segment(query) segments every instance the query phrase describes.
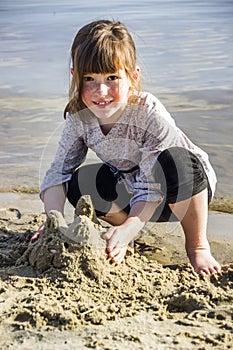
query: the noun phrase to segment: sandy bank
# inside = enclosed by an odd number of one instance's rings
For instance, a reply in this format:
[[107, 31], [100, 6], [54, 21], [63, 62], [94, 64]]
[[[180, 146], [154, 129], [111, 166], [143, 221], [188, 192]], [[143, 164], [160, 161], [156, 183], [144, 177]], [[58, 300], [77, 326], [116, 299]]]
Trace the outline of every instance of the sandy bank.
[[60, 349], [106, 349], [186, 350], [231, 349], [233, 342], [232, 332], [233, 270], [232, 260], [233, 252], [233, 215], [210, 212], [208, 232], [213, 254], [223, 266], [223, 272], [213, 276], [196, 275], [188, 263], [184, 249], [184, 240], [181, 228], [177, 223], [167, 224], [149, 223], [142, 237], [136, 241], [135, 254], [129, 253], [123, 264], [116, 268], [106, 259], [105, 250], [100, 234], [106, 228], [100, 223], [92, 222], [89, 211], [82, 212], [74, 221], [71, 207], [66, 207], [67, 217], [70, 221], [69, 235], [64, 223], [55, 217], [47, 221], [44, 233], [36, 243], [29, 245], [29, 238], [45, 218], [41, 203], [35, 195], [12, 194], [1, 198], [0, 223], [0, 349]]

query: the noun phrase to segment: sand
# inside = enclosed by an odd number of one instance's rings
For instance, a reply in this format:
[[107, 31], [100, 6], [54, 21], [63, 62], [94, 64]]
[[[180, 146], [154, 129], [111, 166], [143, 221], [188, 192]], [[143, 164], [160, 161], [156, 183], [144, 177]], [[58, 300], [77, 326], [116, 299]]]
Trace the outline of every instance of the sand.
[[[187, 259], [183, 245], [183, 234], [178, 224], [148, 223], [135, 243], [135, 250], [129, 249], [125, 260], [120, 266], [116, 266], [107, 259], [105, 242], [102, 237], [108, 226], [96, 218], [89, 197], [83, 198], [68, 225], [56, 210], [52, 212], [46, 222], [44, 231], [36, 242], [30, 243], [31, 236], [45, 219], [44, 212], [33, 213], [17, 208], [1, 208], [0, 216], [0, 349], [112, 349], [200, 349], [231, 349], [233, 345], [233, 291], [233, 243], [229, 227], [223, 235], [215, 233], [211, 239], [212, 251], [223, 267], [221, 273], [210, 276], [195, 274]], [[232, 217], [229, 213], [224, 220], [232, 223]]]

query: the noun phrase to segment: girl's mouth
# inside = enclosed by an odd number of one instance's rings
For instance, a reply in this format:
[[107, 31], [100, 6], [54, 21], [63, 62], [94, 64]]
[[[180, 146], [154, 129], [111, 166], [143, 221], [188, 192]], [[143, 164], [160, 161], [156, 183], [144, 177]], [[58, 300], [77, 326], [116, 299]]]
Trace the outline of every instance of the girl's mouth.
[[110, 100], [106, 101], [93, 101], [94, 104], [98, 106], [105, 106], [109, 105], [112, 101], [108, 101]]

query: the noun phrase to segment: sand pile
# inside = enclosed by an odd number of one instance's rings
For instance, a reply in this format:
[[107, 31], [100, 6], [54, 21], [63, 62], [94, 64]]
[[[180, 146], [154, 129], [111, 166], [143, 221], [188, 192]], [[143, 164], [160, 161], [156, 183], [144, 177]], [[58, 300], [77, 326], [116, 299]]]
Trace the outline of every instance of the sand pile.
[[[232, 327], [233, 277], [233, 266], [228, 266], [222, 273], [212, 276], [196, 275], [189, 264], [165, 267], [153, 260], [148, 260], [140, 249], [140, 254], [129, 251], [125, 260], [120, 266], [115, 266], [107, 259], [106, 243], [101, 237], [107, 228], [105, 224], [97, 220], [88, 196], [80, 201], [73, 223], [67, 226], [63, 218], [55, 211], [51, 212], [43, 232], [37, 241], [30, 245], [29, 241], [32, 234], [31, 230], [16, 233], [2, 226], [0, 238], [0, 302], [1, 308], [0, 323], [5, 324], [10, 324], [17, 329], [73, 329], [82, 324], [104, 324], [109, 320], [114, 320], [128, 316], [133, 316], [145, 311], [151, 315], [157, 320], [172, 319], [181, 319], [188, 324], [200, 320], [214, 320], [222, 330], [227, 330], [224, 341], [230, 341]], [[40, 221], [37, 216], [32, 221], [32, 227], [37, 226]]]

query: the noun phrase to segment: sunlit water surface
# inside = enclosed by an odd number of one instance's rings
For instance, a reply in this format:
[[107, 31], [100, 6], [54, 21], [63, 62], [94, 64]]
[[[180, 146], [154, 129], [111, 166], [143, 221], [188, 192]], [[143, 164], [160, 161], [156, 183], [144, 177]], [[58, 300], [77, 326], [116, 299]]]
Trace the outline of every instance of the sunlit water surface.
[[80, 27], [93, 19], [104, 18], [118, 19], [125, 23], [133, 34], [138, 50], [138, 61], [143, 73], [143, 87], [158, 96], [174, 117], [177, 123], [188, 135], [196, 143], [208, 152], [218, 176], [217, 194], [233, 197], [232, 177], [233, 173], [232, 151], [233, 69], [232, 59], [233, 55], [233, 2], [212, 0], [196, 1], [175, 1], [171, 0], [155, 1], [94, 1], [58, 0], [50, 1], [2, 0], [0, 4], [0, 110], [1, 121], [0, 142], [0, 188], [5, 190], [23, 186], [30, 189], [38, 187], [42, 174], [52, 158], [61, 129], [63, 118], [62, 114], [69, 86], [69, 52], [72, 39]]

